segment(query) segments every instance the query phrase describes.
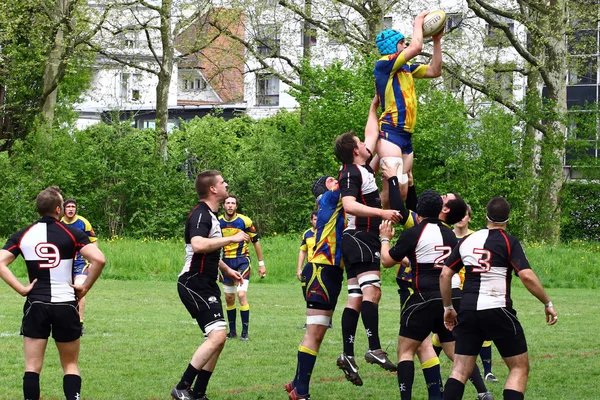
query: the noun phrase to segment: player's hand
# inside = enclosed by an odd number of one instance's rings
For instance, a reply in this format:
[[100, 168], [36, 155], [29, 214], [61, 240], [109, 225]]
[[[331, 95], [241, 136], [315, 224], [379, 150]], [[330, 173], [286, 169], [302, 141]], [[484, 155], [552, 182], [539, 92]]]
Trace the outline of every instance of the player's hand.
[[415, 22], [420, 19], [421, 21], [424, 20], [425, 16], [429, 14], [429, 12], [430, 11], [426, 10], [418, 14], [415, 19]]
[[259, 266], [258, 271], [260, 278], [264, 278], [266, 275], [266, 269], [264, 265], [263, 266]]
[[382, 219], [390, 221], [396, 223], [400, 221], [401, 217], [401, 213], [395, 210], [382, 210]]
[[238, 272], [230, 268], [226, 271], [226, 272], [230, 279], [231, 278], [233, 280], [234, 284], [238, 285], [242, 285], [244, 280], [241, 274]]
[[555, 310], [553, 306], [545, 307], [546, 321], [549, 326], [556, 324], [558, 320], [557, 312]]
[[444, 313], [444, 327], [450, 331], [452, 331], [456, 325], [457, 321], [456, 318], [457, 314], [455, 310], [453, 309], [449, 309], [451, 310], [445, 310]]
[[380, 165], [381, 170], [383, 178], [387, 180], [388, 179], [397, 176], [397, 165], [392, 167], [384, 160], [386, 159], [382, 159]]
[[25, 297], [26, 296], [30, 293], [33, 287], [37, 281], [37, 278], [36, 278], [26, 286], [25, 286], [23, 291], [20, 294]]
[[432, 36], [433, 42], [440, 41], [442, 37], [445, 32], [445, 26], [440, 32]]
[[239, 232], [232, 236], [231, 235], [232, 240], [234, 243], [249, 242], [250, 240], [250, 238], [248, 234], [243, 231], [239, 231]]
[[75, 291], [76, 297], [79, 299], [83, 298], [87, 293], [89, 290], [90, 289], [83, 284], [85, 283], [81, 283], [79, 284], [69, 284]]
[[380, 238], [386, 238], [390, 240], [392, 239], [395, 233], [395, 229], [391, 226], [391, 221], [387, 220], [383, 220], [380, 226]]

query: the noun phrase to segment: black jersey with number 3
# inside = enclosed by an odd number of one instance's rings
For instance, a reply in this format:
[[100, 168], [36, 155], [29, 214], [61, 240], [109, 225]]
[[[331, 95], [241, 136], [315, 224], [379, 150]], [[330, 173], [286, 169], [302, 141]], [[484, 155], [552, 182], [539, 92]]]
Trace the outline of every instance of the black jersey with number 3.
[[439, 283], [439, 279], [445, 259], [449, 256], [457, 241], [454, 232], [439, 219], [426, 219], [417, 225], [404, 231], [394, 246], [390, 249], [389, 253], [392, 258], [399, 262], [405, 257], [409, 258], [413, 273], [412, 286], [414, 291], [422, 296], [425, 300], [441, 297]]
[[464, 266], [466, 271], [462, 294], [461, 309], [476, 310], [482, 310], [505, 307], [512, 308], [512, 301], [510, 295], [510, 291], [512, 272], [517, 273], [524, 269], [531, 269], [521, 244], [517, 238], [508, 234], [503, 229], [482, 229], [464, 238], [446, 261], [446, 265], [457, 272]]
[[78, 251], [90, 242], [86, 234], [82, 231], [64, 224], [51, 217], [43, 217], [27, 228], [19, 231], [10, 237], [3, 249], [9, 251], [15, 256], [22, 255], [25, 260], [28, 272], [29, 281], [37, 280], [28, 296], [29, 301], [56, 302], [67, 302], [75, 300], [74, 289], [69, 285], [73, 283], [73, 261]]

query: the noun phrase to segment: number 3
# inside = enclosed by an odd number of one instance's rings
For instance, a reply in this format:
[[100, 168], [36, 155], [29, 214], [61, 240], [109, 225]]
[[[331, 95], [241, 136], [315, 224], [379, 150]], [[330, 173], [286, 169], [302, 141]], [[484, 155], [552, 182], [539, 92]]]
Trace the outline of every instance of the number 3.
[[491, 252], [486, 249], [482, 249], [474, 248], [472, 253], [481, 255], [483, 256], [477, 259], [478, 263], [482, 266], [481, 268], [473, 267], [472, 272], [475, 273], [486, 273], [491, 270], [491, 266], [490, 262], [491, 258]]
[[47, 262], [40, 262], [39, 265], [40, 268], [53, 268], [57, 267], [60, 263], [61, 259], [60, 254], [58, 247], [53, 244], [47, 243], [40, 243], [36, 245], [35, 250], [36, 255]]

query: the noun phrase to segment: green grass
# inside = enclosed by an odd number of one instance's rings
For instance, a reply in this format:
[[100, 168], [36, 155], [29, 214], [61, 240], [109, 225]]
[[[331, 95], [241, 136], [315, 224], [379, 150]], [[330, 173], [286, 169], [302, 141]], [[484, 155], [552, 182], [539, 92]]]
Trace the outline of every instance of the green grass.
[[[82, 339], [80, 366], [83, 379], [83, 399], [168, 399], [171, 387], [178, 381], [192, 354], [203, 339], [200, 330], [179, 302], [174, 277], [170, 282], [152, 281], [125, 281], [100, 279], [89, 295], [86, 313], [86, 334]], [[514, 284], [513, 298], [528, 339], [531, 363], [531, 371], [527, 399], [580, 399], [597, 397], [596, 383], [600, 376], [600, 337], [597, 333], [600, 308], [595, 291], [587, 289], [553, 289], [549, 291], [560, 316], [557, 326], [549, 327], [544, 322], [543, 306], [518, 284]], [[305, 321], [304, 305], [298, 283], [259, 283], [250, 286], [249, 298], [252, 312], [249, 343], [233, 340], [227, 343], [209, 387], [210, 399], [282, 399], [287, 397], [282, 385], [294, 376], [297, 347], [304, 333], [300, 328]], [[343, 374], [335, 365], [335, 360], [342, 350], [340, 319], [347, 295], [341, 294], [334, 320], [334, 329], [327, 333], [318, 358], [311, 385], [312, 399], [341, 399], [356, 398], [379, 399], [398, 398], [396, 376], [366, 363], [359, 357], [359, 369], [366, 384], [361, 388], [355, 387], [343, 379]], [[0, 355], [1, 399], [20, 399], [23, 370], [22, 340], [18, 335], [24, 300], [3, 284], [0, 288]], [[392, 360], [396, 360], [398, 321], [398, 297], [395, 284], [384, 284], [380, 313], [381, 339]], [[50, 341], [41, 380], [43, 400], [64, 398], [62, 394], [62, 373], [54, 345]], [[501, 382], [506, 381], [507, 369], [494, 349], [494, 371]], [[422, 375], [416, 370], [414, 399], [427, 398]], [[357, 355], [366, 350], [367, 344], [361, 325], [357, 339]], [[450, 374], [451, 363], [442, 356], [442, 375], [444, 379]], [[502, 383], [488, 385], [497, 398], [502, 398]], [[465, 399], [475, 398], [474, 388], [467, 384]]]

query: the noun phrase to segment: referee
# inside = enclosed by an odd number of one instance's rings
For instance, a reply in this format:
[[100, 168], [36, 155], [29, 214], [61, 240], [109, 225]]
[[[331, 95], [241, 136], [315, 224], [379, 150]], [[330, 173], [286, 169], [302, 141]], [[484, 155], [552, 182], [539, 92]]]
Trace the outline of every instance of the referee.
[[[37, 400], [40, 396], [40, 385], [39, 380], [48, 339], [51, 333], [56, 344], [64, 373], [63, 388], [67, 400], [79, 400], [81, 396], [81, 379], [78, 366], [81, 330], [77, 300], [83, 298], [100, 275], [105, 263], [105, 257], [97, 246], [91, 246], [88, 236], [82, 231], [59, 222], [64, 210], [62, 194], [58, 187], [52, 186], [40, 192], [36, 199], [37, 209], [41, 217], [37, 222], [11, 236], [0, 252], [0, 277], [17, 292], [27, 298], [24, 307], [24, 314], [20, 333], [24, 337], [25, 371], [23, 379], [23, 388], [24, 398], [28, 400]], [[74, 257], [78, 252], [93, 265], [85, 282], [73, 286], [73, 271]], [[25, 259], [30, 283], [24, 287], [7, 267], [20, 255]]]

